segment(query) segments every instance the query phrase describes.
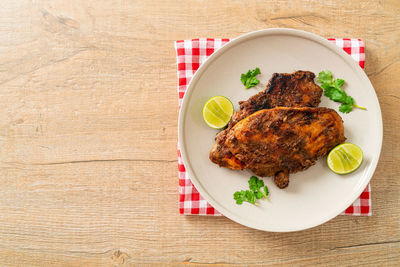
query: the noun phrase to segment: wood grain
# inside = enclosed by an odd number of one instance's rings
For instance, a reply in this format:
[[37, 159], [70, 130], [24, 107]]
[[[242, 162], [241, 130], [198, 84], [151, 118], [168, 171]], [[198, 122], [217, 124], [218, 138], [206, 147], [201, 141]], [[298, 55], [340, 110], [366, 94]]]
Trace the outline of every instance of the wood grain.
[[[222, 266], [230, 264], [280, 266], [286, 265], [355, 266], [397, 266], [400, 262], [400, 143], [400, 76], [397, 72], [400, 67], [400, 1], [282, 1], [143, 1], [10, 1], [1, 2], [0, 18], [0, 266], [39, 266], [200, 265]], [[177, 207], [178, 197], [177, 164], [176, 158], [177, 124], [176, 68], [173, 40], [201, 37], [235, 37], [247, 32], [272, 27], [289, 27], [313, 32], [326, 37], [357, 37], [366, 41], [366, 71], [376, 90], [383, 111], [384, 141], [380, 162], [372, 181], [373, 217], [358, 217], [340, 216], [319, 227], [296, 233], [267, 233], [245, 228], [225, 218], [179, 216]]]

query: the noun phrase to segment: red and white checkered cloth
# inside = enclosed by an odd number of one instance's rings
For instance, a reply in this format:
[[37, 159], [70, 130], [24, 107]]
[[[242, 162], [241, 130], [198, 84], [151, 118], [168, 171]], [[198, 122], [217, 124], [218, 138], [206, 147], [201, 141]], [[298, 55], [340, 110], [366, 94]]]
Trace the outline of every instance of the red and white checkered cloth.
[[[184, 40], [176, 41], [175, 46], [177, 58], [178, 92], [179, 106], [180, 108], [183, 97], [189, 83], [194, 74], [202, 63], [214, 52], [232, 39], [219, 39], [201, 38], [203, 39]], [[179, 210], [180, 214], [189, 215], [221, 215], [218, 211], [213, 208], [199, 193], [196, 188], [192, 185], [191, 181], [186, 172], [182, 160], [178, 141], [178, 160], [179, 192], [180, 196], [179, 203]], [[354, 60], [358, 62], [361, 67], [364, 68], [365, 59], [364, 44], [360, 39], [330, 38], [328, 40], [335, 44], [353, 57]], [[342, 213], [342, 215], [351, 215], [372, 216], [371, 205], [370, 184], [369, 184], [357, 200]]]

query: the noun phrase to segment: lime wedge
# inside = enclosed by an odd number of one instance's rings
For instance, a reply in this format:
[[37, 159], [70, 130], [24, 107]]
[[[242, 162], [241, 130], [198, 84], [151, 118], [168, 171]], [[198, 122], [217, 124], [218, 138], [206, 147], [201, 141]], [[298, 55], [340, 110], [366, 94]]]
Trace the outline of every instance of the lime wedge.
[[227, 98], [223, 96], [214, 96], [208, 100], [205, 104], [203, 108], [203, 118], [207, 125], [215, 129], [220, 129], [226, 126], [234, 112], [234, 108], [232, 102]]
[[334, 172], [338, 174], [347, 174], [352, 172], [356, 170], [361, 164], [363, 160], [363, 153], [361, 149], [357, 146], [353, 144], [349, 143], [345, 143], [337, 146], [330, 151], [327, 158], [327, 163], [329, 168]]

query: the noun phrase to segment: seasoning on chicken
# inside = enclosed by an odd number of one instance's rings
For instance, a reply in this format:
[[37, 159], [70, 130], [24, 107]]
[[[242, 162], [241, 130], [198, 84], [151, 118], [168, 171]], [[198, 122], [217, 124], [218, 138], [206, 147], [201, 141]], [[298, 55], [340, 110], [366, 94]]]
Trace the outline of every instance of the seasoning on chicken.
[[[227, 131], [224, 143], [215, 144], [210, 153], [210, 159], [216, 164], [233, 169], [248, 169], [260, 176], [275, 176], [275, 182], [279, 188], [285, 188], [289, 182], [289, 174], [304, 170], [315, 164], [318, 158], [326, 155], [332, 148], [345, 141], [343, 123], [342, 119], [334, 110], [327, 108], [313, 108], [277, 107], [272, 109], [263, 109], [243, 119]], [[228, 154], [230, 158], [223, 158]]]
[[285, 107], [316, 107], [319, 105], [323, 90], [314, 82], [315, 74], [309, 71], [297, 71], [291, 74], [283, 73], [274, 73], [272, 77], [264, 90], [244, 101], [239, 102], [240, 107], [239, 111], [234, 114], [227, 128], [233, 127], [236, 123], [255, 112], [259, 110], [272, 108], [280, 106]]
[[232, 156], [228, 150], [222, 148], [227, 134], [232, 127], [241, 120], [259, 110], [273, 108], [278, 106], [295, 107], [316, 107], [319, 105], [321, 96], [323, 91], [318, 85], [314, 83], [315, 74], [309, 71], [297, 71], [291, 74], [283, 73], [274, 73], [272, 77], [264, 90], [251, 97], [246, 101], [239, 102], [241, 108], [232, 117], [226, 129], [220, 132], [216, 137], [216, 146], [214, 146], [213, 151], [210, 155], [210, 160], [223, 167], [228, 167], [235, 169], [243, 169], [242, 163]]

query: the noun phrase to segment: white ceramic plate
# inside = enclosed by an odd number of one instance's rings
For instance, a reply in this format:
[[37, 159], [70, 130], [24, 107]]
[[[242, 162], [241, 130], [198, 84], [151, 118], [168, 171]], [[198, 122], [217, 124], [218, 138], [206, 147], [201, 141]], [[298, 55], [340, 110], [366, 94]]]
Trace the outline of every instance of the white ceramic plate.
[[[290, 29], [269, 29], [253, 32], [236, 38], [217, 51], [201, 66], [192, 79], [184, 97], [179, 119], [179, 136], [183, 160], [187, 172], [196, 188], [209, 203], [225, 216], [241, 224], [254, 228], [267, 231], [282, 232], [302, 230], [322, 224], [338, 215], [354, 202], [370, 181], [378, 162], [382, 141], [382, 121], [380, 107], [374, 89], [365, 73], [350, 56], [333, 44], [321, 37], [307, 32]], [[343, 119], [347, 141], [356, 144], [361, 147], [364, 153], [364, 161], [359, 169], [353, 173], [344, 176], [336, 175], [328, 169], [325, 158], [319, 160], [316, 165], [305, 171], [290, 175], [290, 183], [288, 188], [282, 190], [277, 188], [270, 177], [263, 178], [270, 190], [271, 202], [261, 201], [259, 207], [246, 203], [237, 206], [233, 198], [234, 191], [248, 188], [247, 182], [252, 173], [248, 171], [236, 171], [219, 167], [209, 160], [209, 152], [214, 143], [214, 138], [218, 131], [208, 127], [202, 117], [202, 107], [209, 98], [216, 95], [224, 95], [230, 99], [238, 110], [238, 101], [245, 100], [263, 89], [274, 72], [292, 72], [296, 70], [309, 70], [316, 74], [325, 69], [331, 70], [336, 78], [343, 78], [346, 82], [345, 91], [355, 99], [357, 104], [367, 107], [367, 111], [356, 109], [348, 114], [339, 113]], [[240, 81], [240, 75], [258, 66], [263, 74], [259, 76], [261, 84], [246, 91]], [[339, 105], [323, 96], [320, 105], [338, 110]]]

